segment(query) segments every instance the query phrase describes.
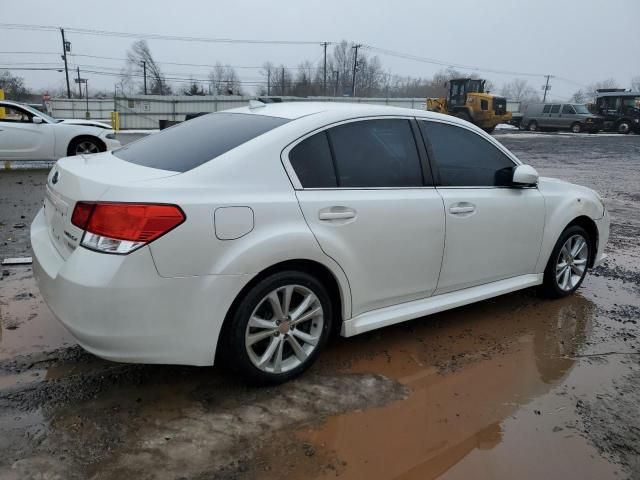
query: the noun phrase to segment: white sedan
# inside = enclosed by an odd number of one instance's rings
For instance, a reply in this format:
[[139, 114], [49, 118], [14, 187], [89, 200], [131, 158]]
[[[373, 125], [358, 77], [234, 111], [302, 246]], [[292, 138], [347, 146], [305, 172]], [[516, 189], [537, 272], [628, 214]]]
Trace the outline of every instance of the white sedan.
[[42, 294], [54, 313], [87, 351], [117, 361], [206, 365], [220, 361], [255, 382], [282, 382], [302, 372], [312, 363], [333, 329], [347, 337], [528, 287], [539, 286], [551, 298], [571, 294], [579, 287], [589, 268], [602, 263], [609, 232], [609, 216], [599, 195], [591, 189], [538, 175], [493, 138], [464, 120], [429, 112], [381, 106], [323, 103], [288, 103], [264, 105], [257, 102], [248, 107], [203, 116], [108, 153], [99, 154], [80, 162], [65, 157], [52, 169], [47, 182], [45, 204], [30, 227], [36, 275]]
[[120, 146], [120, 142], [116, 139], [115, 134], [109, 125], [99, 122], [88, 120], [62, 120], [53, 118], [27, 105], [15, 102], [0, 100], [0, 160], [56, 160], [62, 157], [103, 152]]

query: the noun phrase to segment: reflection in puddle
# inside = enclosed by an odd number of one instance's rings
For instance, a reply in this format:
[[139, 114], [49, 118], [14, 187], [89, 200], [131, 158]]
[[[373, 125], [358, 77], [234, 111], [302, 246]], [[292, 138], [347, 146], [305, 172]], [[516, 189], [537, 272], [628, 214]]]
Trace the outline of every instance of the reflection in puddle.
[[[345, 364], [349, 372], [376, 372], [398, 380], [412, 389], [409, 399], [381, 408], [331, 417], [319, 428], [305, 428], [296, 433], [298, 441], [310, 443], [320, 449], [315, 461], [302, 455], [284, 458], [271, 448], [264, 449], [260, 456], [276, 474], [262, 472], [259, 476], [266, 478], [285, 476], [292, 478], [333, 478], [402, 479], [426, 479], [437, 478], [448, 472], [455, 478], [494, 478], [492, 462], [485, 462], [483, 476], [476, 468], [448, 471], [473, 452], [495, 450], [504, 440], [504, 423], [522, 407], [547, 392], [567, 377], [575, 362], [571, 357], [583, 344], [589, 332], [594, 312], [593, 304], [579, 295], [556, 301], [538, 300], [529, 292], [522, 292], [484, 302], [341, 342], [333, 350], [333, 361]], [[516, 437], [545, 424], [541, 419], [549, 414], [547, 410], [528, 409], [516, 422]], [[599, 458], [583, 462], [589, 469], [581, 478], [603, 478], [611, 474], [611, 467]], [[590, 448], [581, 439], [576, 438], [576, 447], [584, 457]], [[515, 446], [529, 444], [512, 437], [510, 444]], [[496, 459], [497, 466], [505, 459]]]

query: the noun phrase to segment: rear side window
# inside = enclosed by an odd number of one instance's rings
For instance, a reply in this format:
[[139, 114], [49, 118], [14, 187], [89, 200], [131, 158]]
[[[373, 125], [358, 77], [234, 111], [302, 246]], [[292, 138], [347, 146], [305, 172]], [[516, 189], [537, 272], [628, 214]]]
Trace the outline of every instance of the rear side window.
[[420, 128], [431, 146], [434, 163], [438, 172], [440, 185], [445, 186], [511, 186], [512, 173], [515, 163], [497, 148], [479, 135], [464, 128], [436, 122], [419, 121]]
[[409, 187], [423, 186], [422, 172], [417, 148], [409, 120], [399, 119], [360, 120], [328, 129], [328, 135], [333, 150], [338, 186], [344, 188]]
[[552, 105], [550, 112], [550, 113], [554, 114], [555, 113], [559, 113], [560, 109], [560, 105]]
[[326, 132], [322, 131], [302, 141], [291, 150], [289, 154], [289, 160], [300, 182], [304, 188], [333, 188], [337, 187], [337, 181], [330, 149]]
[[549, 113], [551, 108], [551, 105], [544, 105], [543, 109], [543, 113]]
[[227, 113], [217, 113], [202, 116], [182, 123], [173, 127], [125, 146], [113, 152], [115, 156], [132, 163], [148, 167], [179, 172], [185, 172], [201, 165], [287, 122], [287, 119], [262, 115]]

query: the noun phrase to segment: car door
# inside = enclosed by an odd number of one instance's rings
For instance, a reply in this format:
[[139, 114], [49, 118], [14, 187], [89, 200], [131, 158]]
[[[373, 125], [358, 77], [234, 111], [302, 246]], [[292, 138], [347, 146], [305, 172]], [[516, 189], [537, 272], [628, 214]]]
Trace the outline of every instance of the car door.
[[548, 122], [544, 125], [553, 128], [560, 128], [561, 126], [560, 120], [559, 116], [560, 116], [561, 104], [553, 104], [550, 109]]
[[442, 200], [433, 185], [423, 144], [415, 142], [419, 135], [414, 119], [378, 117], [345, 122], [314, 133], [285, 150], [283, 155], [295, 185], [297, 197], [305, 219], [323, 251], [341, 266], [349, 280], [352, 297], [352, 315], [431, 296], [436, 288], [444, 246], [444, 213]]
[[563, 104], [559, 115], [558, 126], [564, 129], [570, 129], [571, 125], [576, 121], [576, 113], [572, 105], [568, 104]]
[[444, 293], [534, 272], [542, 240], [545, 214], [544, 199], [536, 187], [521, 188], [511, 187], [512, 172], [516, 164], [496, 142], [469, 128], [448, 123], [424, 120], [418, 123], [426, 141], [438, 191], [443, 198], [446, 222], [446, 239], [442, 267], [436, 294]]
[[53, 159], [54, 139], [53, 125], [43, 122], [38, 124], [33, 122], [33, 114], [13, 104], [0, 103], [5, 112], [0, 119], [0, 159], [7, 160], [18, 160], [22, 159], [35, 160]]

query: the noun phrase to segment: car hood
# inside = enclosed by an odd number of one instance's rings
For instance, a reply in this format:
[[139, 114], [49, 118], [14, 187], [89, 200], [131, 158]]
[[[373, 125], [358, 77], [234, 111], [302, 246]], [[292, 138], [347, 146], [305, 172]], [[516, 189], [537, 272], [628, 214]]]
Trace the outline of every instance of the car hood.
[[111, 130], [112, 128], [111, 126], [105, 123], [96, 121], [89, 120], [73, 119], [62, 119], [60, 123], [86, 126], [95, 127]]

